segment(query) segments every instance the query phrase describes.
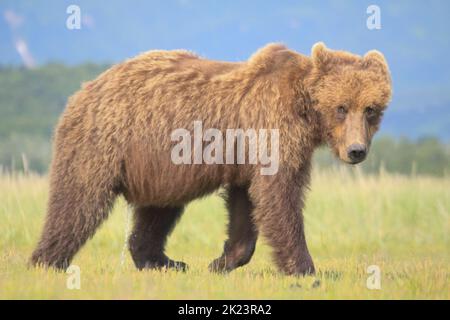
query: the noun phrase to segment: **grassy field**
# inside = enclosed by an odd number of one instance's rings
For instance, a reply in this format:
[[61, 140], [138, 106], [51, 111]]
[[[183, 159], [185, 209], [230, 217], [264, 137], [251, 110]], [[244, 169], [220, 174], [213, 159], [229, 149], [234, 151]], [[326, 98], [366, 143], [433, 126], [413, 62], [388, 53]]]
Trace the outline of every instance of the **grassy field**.
[[[167, 250], [170, 257], [187, 262], [191, 266], [187, 273], [148, 271], [139, 272], [134, 267], [128, 252], [124, 248], [129, 214], [123, 199], [118, 201], [110, 218], [74, 259], [73, 263], [81, 269], [81, 289], [69, 290], [66, 285], [68, 275], [50, 270], [28, 269], [26, 263], [39, 235], [43, 221], [48, 190], [46, 177], [32, 176], [0, 176], [0, 299], [79, 299], [185, 299], [331, 299], [383, 299], [450, 298], [450, 178], [406, 177], [391, 175], [365, 176], [356, 172], [337, 171], [330, 172], [314, 173], [305, 213], [307, 239], [318, 273], [315, 277], [296, 278], [279, 274], [270, 260], [270, 250], [261, 238], [251, 263], [227, 275], [210, 274], [207, 269], [208, 263], [220, 254], [225, 236], [226, 213], [221, 199], [216, 195], [191, 203], [170, 239]], [[379, 266], [381, 273], [381, 289], [369, 290], [366, 285], [369, 265]]]

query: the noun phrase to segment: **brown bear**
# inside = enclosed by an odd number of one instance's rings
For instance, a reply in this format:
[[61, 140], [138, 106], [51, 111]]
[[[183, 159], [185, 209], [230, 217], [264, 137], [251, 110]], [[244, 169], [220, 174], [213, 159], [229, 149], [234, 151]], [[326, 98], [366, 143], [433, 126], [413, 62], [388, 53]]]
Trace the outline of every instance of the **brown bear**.
[[[129, 240], [129, 250], [137, 268], [187, 268], [184, 263], [171, 260], [164, 254], [166, 240], [188, 202], [224, 187], [229, 215], [228, 237], [222, 256], [210, 263], [210, 270], [219, 272], [230, 271], [249, 262], [253, 254], [259, 231], [272, 247], [277, 266], [283, 273], [299, 275], [316, 272], [308, 250], [304, 232], [303, 217], [304, 193], [310, 178], [311, 157], [315, 148], [327, 143], [337, 156], [345, 162], [354, 164], [363, 161], [391, 96], [391, 81], [387, 64], [382, 54], [372, 50], [363, 56], [327, 49], [322, 42], [313, 46], [311, 57], [293, 51], [280, 44], [270, 44], [259, 50], [246, 62], [221, 62], [207, 60], [187, 51], [149, 51], [110, 68], [71, 97], [56, 129], [50, 178], [50, 193], [47, 216], [41, 239], [31, 258], [32, 264], [65, 269], [76, 253], [107, 217], [116, 197], [121, 194], [134, 208], [134, 228]], [[229, 128], [250, 129], [275, 129], [279, 131], [278, 171], [272, 175], [261, 175], [261, 163], [175, 164], [171, 157], [174, 145], [171, 135], [177, 128], [191, 128], [194, 121], [201, 121], [204, 128], [216, 128], [222, 132]]]

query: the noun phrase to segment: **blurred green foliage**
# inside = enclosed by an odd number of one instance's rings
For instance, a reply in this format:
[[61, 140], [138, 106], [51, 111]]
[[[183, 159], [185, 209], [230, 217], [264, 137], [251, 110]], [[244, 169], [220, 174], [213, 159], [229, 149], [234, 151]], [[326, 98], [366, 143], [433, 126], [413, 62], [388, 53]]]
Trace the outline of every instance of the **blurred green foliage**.
[[60, 64], [50, 64], [31, 70], [15, 67], [0, 67], [0, 139], [8, 138], [12, 133], [16, 134], [49, 137], [58, 116], [64, 108], [67, 98], [79, 88], [82, 82], [95, 78], [100, 72], [108, 67], [104, 65], [85, 64], [74, 67], [67, 66]]
[[[382, 136], [374, 139], [367, 159], [360, 165], [363, 170], [368, 173], [377, 173], [381, 171], [411, 175], [418, 174], [424, 174], [438, 176], [447, 176], [450, 172], [450, 146], [441, 142], [436, 137], [424, 137], [414, 141], [403, 137], [398, 139], [387, 136]], [[316, 152], [314, 162], [320, 167], [326, 167], [343, 165], [331, 153], [328, 149], [322, 148]]]
[[[64, 108], [67, 98], [78, 89], [83, 81], [91, 80], [108, 67], [108, 65], [84, 64], [76, 66], [68, 66], [61, 64], [51, 64], [31, 70], [15, 67], [0, 67], [0, 169], [5, 171], [29, 169], [33, 171], [46, 172], [51, 156], [51, 135], [58, 117]], [[414, 141], [404, 138], [396, 139], [386, 136], [374, 140], [368, 159], [361, 165], [364, 171], [375, 174], [381, 170], [404, 174], [414, 174], [445, 175], [450, 172], [450, 146], [432, 137], [427, 137]], [[317, 151], [315, 155], [315, 164], [321, 167], [337, 166], [342, 165], [330, 153], [327, 149], [323, 148]]]

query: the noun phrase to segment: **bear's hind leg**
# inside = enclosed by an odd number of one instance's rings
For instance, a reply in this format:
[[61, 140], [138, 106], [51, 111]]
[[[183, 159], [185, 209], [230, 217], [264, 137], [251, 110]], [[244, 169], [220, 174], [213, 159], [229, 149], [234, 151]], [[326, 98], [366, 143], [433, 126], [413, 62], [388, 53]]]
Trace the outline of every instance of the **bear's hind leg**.
[[227, 272], [244, 265], [249, 262], [254, 252], [258, 234], [257, 229], [252, 220], [251, 216], [253, 208], [252, 204], [248, 196], [248, 188], [236, 187], [230, 187], [227, 191], [227, 195], [226, 200], [229, 213], [229, 220], [228, 231], [229, 237], [224, 246], [224, 250], [223, 254], [209, 265], [209, 269], [214, 272]]
[[165, 255], [164, 250], [167, 238], [170, 233], [183, 212], [183, 208], [173, 207], [162, 208], [158, 207], [146, 206], [148, 207], [136, 207], [135, 214], [134, 228], [129, 240], [129, 247], [133, 261], [138, 269], [143, 269], [147, 268], [151, 269], [172, 268], [182, 271], [186, 271], [187, 267], [186, 263], [171, 260]]
[[60, 176], [54, 175], [51, 180], [49, 204], [45, 223], [40, 240], [31, 257], [31, 265], [41, 265], [45, 267], [52, 267], [63, 270], [68, 267], [73, 257], [87, 240], [92, 236], [99, 225], [105, 220], [109, 213], [115, 198], [118, 192], [115, 188], [113, 184], [106, 181], [91, 181], [92, 187], [76, 178], [70, 178], [67, 176]]

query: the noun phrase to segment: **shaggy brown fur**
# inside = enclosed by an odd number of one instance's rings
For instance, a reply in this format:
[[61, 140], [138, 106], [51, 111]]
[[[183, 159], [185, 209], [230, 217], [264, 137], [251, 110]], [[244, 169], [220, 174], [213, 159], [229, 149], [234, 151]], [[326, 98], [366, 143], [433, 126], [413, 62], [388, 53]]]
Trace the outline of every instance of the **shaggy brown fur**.
[[[135, 227], [130, 239], [131, 254], [138, 268], [185, 267], [183, 263], [170, 260], [164, 253], [165, 240], [188, 202], [212, 192], [222, 186], [226, 188], [228, 209], [230, 217], [229, 238], [225, 243], [223, 255], [211, 263], [210, 270], [228, 271], [247, 263], [253, 254], [258, 233], [262, 234], [273, 248], [277, 266], [287, 274], [314, 273], [314, 266], [306, 245], [302, 214], [305, 190], [309, 181], [311, 157], [315, 148], [326, 142], [342, 160], [353, 163], [363, 160], [391, 94], [390, 74], [382, 54], [373, 50], [363, 57], [340, 51], [330, 51], [321, 42], [313, 47], [311, 58], [294, 52], [279, 44], [270, 44], [256, 52], [247, 62], [235, 63], [208, 61], [186, 51], [150, 51], [111, 68], [87, 84], [70, 99], [56, 129], [53, 160], [51, 168], [50, 196], [46, 221], [41, 239], [31, 258], [32, 263], [65, 269], [80, 248], [106, 218], [117, 195], [122, 194], [135, 208]], [[191, 129], [195, 120], [202, 120], [204, 128], [217, 128], [224, 132], [227, 128], [280, 129], [279, 172], [272, 176], [260, 174], [260, 165], [175, 165], [170, 158], [172, 146], [171, 133], [176, 128]]]

